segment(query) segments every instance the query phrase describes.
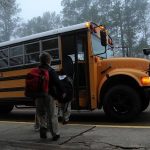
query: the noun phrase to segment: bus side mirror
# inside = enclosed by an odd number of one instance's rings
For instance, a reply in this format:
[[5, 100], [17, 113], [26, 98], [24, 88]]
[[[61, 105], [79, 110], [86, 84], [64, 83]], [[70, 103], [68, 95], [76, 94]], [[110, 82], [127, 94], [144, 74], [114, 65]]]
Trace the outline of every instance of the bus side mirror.
[[106, 47], [107, 45], [107, 35], [105, 30], [100, 30], [101, 43], [101, 45]]
[[150, 49], [146, 48], [144, 50], [143, 48], [143, 53], [146, 55], [150, 55]]

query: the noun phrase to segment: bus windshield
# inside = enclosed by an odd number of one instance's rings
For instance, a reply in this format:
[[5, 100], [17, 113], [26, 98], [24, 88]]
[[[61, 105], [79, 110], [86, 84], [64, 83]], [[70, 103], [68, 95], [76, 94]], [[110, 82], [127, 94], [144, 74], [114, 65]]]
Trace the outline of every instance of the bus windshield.
[[105, 52], [105, 47], [101, 45], [101, 43], [100, 38], [93, 34], [92, 35], [92, 45], [93, 53], [94, 55], [101, 54]]

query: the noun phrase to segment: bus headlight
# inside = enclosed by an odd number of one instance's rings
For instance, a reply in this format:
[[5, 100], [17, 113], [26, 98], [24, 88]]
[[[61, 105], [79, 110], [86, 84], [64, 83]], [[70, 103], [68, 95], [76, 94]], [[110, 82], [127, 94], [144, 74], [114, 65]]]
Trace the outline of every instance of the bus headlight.
[[150, 77], [143, 77], [141, 78], [141, 82], [143, 85], [147, 85], [150, 84]]

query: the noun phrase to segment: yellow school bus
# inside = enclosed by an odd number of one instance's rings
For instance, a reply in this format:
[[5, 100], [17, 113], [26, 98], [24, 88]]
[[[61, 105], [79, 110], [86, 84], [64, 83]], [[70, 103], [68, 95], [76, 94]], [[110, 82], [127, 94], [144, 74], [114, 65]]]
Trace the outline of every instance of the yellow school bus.
[[11, 111], [15, 105], [33, 105], [34, 101], [24, 96], [25, 79], [26, 75], [31, 69], [39, 64], [39, 54], [43, 51], [50, 53], [52, 57], [52, 66], [58, 73], [63, 69], [64, 73], [73, 78], [74, 96], [72, 103], [72, 109], [81, 110], [88, 110], [103, 109], [107, 116], [113, 119], [124, 121], [131, 120], [148, 107], [149, 103], [149, 90], [150, 86], [149, 67], [150, 62], [146, 59], [132, 58], [105, 58], [101, 57], [101, 54], [105, 54], [107, 50], [111, 47], [112, 41], [106, 29], [102, 26], [97, 25], [91, 22], [87, 22], [75, 25], [40, 33], [14, 40], [0, 43], [0, 113], [7, 113]]

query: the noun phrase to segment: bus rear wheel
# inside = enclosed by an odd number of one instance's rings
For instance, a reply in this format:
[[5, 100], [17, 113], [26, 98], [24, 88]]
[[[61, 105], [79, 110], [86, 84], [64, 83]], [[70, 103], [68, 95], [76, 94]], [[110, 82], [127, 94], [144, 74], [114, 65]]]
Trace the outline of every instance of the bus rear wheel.
[[112, 119], [118, 121], [128, 121], [134, 118], [141, 110], [141, 102], [140, 97], [136, 91], [132, 88], [126, 85], [117, 85], [115, 86], [114, 86], [105, 94], [104, 99], [103, 108], [106, 114], [107, 115]]
[[11, 112], [14, 106], [14, 105], [0, 104], [0, 114], [4, 114], [9, 113]]

